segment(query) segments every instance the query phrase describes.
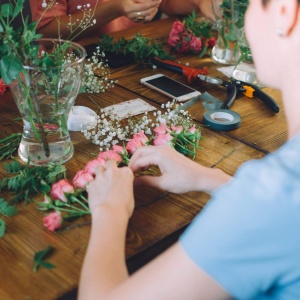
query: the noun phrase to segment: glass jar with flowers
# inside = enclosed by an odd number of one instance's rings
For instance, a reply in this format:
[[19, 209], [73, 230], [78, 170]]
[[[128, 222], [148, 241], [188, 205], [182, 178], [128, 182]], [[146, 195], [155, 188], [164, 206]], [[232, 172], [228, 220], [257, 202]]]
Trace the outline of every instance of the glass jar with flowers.
[[212, 6], [216, 21], [218, 36], [216, 43], [212, 50], [212, 58], [218, 63], [230, 65], [235, 65], [238, 61], [240, 57], [240, 52], [235, 31], [232, 22], [232, 17], [231, 0], [212, 0]]
[[253, 61], [251, 52], [250, 47], [247, 41], [244, 28], [245, 14], [250, 0], [231, 0], [232, 12], [232, 21], [241, 53], [241, 56], [239, 60], [236, 65], [232, 75], [235, 79], [251, 83], [259, 86], [263, 86], [262, 85], [257, 78], [256, 73], [255, 67]]
[[22, 160], [33, 165], [37, 165], [49, 163], [62, 163], [70, 159], [73, 155], [73, 147], [67, 127], [67, 118], [70, 110], [73, 105], [81, 85], [81, 79], [84, 68], [85, 51], [83, 47], [70, 41], [45, 39], [41, 39], [41, 35], [36, 33], [36, 22], [29, 23], [28, 18], [24, 18], [24, 26], [15, 29], [12, 23], [22, 10], [24, 1], [20, 0], [13, 5], [9, 3], [1, 4], [0, 25], [0, 75], [6, 84], [10, 86], [11, 91], [22, 117], [24, 125], [22, 138], [19, 148], [19, 155]]

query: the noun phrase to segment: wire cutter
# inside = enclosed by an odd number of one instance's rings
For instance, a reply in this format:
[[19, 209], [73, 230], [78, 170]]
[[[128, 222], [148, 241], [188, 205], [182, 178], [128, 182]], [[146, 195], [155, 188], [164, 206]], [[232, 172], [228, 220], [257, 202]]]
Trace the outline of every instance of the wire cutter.
[[242, 92], [246, 96], [250, 98], [256, 97], [262, 101], [269, 109], [275, 113], [279, 113], [279, 107], [273, 98], [272, 98], [261, 90], [258, 86], [232, 78], [228, 81], [221, 79], [222, 78], [208, 76], [208, 71], [205, 69], [198, 69], [190, 67], [168, 60], [163, 60], [156, 57], [152, 57], [151, 60], [153, 64], [157, 66], [180, 74], [187, 77], [189, 83], [197, 79], [213, 84], [219, 85], [225, 87], [228, 95], [221, 108], [225, 109], [229, 109], [233, 104], [238, 94], [238, 93]]

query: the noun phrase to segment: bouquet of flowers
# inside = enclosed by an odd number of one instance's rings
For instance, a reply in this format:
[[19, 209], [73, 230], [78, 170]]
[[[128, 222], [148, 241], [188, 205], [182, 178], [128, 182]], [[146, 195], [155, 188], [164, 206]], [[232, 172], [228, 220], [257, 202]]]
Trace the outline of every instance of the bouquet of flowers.
[[216, 38], [211, 36], [211, 32], [212, 26], [210, 22], [206, 21], [200, 22], [197, 18], [196, 14], [194, 12], [187, 17], [183, 19], [183, 22], [179, 21], [174, 22], [168, 38], [168, 43], [176, 52], [181, 53], [188, 53], [197, 54], [202, 57], [211, 50], [214, 46], [216, 42]]

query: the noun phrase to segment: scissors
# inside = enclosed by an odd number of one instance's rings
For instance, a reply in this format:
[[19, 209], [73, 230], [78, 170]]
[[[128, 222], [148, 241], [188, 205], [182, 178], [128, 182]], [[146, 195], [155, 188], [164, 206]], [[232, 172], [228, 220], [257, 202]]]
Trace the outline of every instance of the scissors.
[[273, 98], [272, 98], [261, 90], [258, 86], [239, 80], [232, 78], [228, 81], [221, 79], [222, 78], [208, 76], [208, 71], [205, 69], [198, 69], [190, 67], [168, 60], [164, 60], [157, 57], [152, 57], [151, 60], [153, 64], [157, 66], [180, 74], [187, 77], [189, 83], [197, 79], [213, 84], [219, 85], [225, 87], [227, 91], [227, 97], [223, 104], [221, 108], [224, 109], [229, 109], [233, 104], [238, 94], [242, 92], [246, 96], [250, 98], [256, 97], [262, 101], [269, 109], [275, 113], [279, 113], [279, 107]]

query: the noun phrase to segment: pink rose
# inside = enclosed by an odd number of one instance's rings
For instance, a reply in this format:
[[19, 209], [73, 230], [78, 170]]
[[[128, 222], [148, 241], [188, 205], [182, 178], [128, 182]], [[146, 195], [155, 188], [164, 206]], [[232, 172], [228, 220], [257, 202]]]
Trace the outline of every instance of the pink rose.
[[82, 170], [78, 171], [72, 181], [73, 185], [77, 188], [85, 189], [86, 185], [90, 182], [94, 180], [93, 176], [87, 171], [85, 170]]
[[194, 133], [195, 133], [196, 129], [197, 130], [195, 126], [194, 126], [189, 129], [188, 130], [189, 132]]
[[168, 134], [159, 134], [154, 138], [153, 143], [156, 146], [164, 145], [167, 144], [171, 146], [173, 146], [171, 142], [173, 139], [173, 137], [169, 134], [171, 133], [166, 133]]
[[98, 155], [98, 159], [104, 159], [105, 161], [108, 160], [113, 160], [117, 162], [118, 163], [122, 162], [122, 156], [121, 158], [120, 154], [113, 150], [109, 150], [104, 152], [103, 152]]
[[92, 160], [87, 163], [84, 169], [86, 171], [90, 174], [93, 175], [95, 175], [95, 171], [97, 167], [101, 165], [104, 166], [105, 166], [106, 161], [105, 160], [101, 158], [102, 159], [97, 158], [97, 159]]
[[113, 145], [113, 149], [116, 153], [121, 154], [126, 154], [126, 149], [124, 147], [117, 145]]
[[51, 231], [53, 231], [61, 227], [62, 222], [62, 218], [60, 213], [58, 212], [51, 212], [49, 215], [44, 217], [43, 220], [43, 225], [49, 229]]
[[170, 130], [165, 124], [161, 124], [161, 125], [155, 128], [154, 131], [156, 135], [160, 134], [164, 134], [168, 132], [170, 132]]
[[185, 31], [185, 27], [183, 23], [179, 21], [175, 21], [173, 24], [172, 29], [171, 33], [172, 31], [174, 34], [178, 34], [184, 31]]
[[179, 134], [181, 131], [182, 133], [183, 127], [184, 126], [171, 126], [172, 131], [175, 131], [176, 134]]
[[191, 35], [191, 41], [190, 39], [189, 46], [190, 50], [196, 52], [194, 53], [199, 53], [201, 51], [202, 47], [201, 39], [200, 39], [193, 35], [192, 37]]
[[171, 47], [175, 47], [178, 42], [180, 41], [180, 37], [177, 35], [173, 35], [170, 34], [169, 38], [168, 36], [168, 43]]
[[214, 37], [207, 39], [206, 44], [208, 48], [213, 48], [215, 46], [216, 42], [216, 38], [212, 38]]
[[63, 202], [67, 202], [66, 193], [74, 193], [74, 187], [69, 183], [67, 179], [63, 179], [52, 185], [51, 191], [50, 193], [51, 197], [55, 200], [57, 199], [63, 201]]
[[3, 79], [0, 78], [0, 95], [3, 95], [7, 88], [6, 84], [4, 83]]
[[184, 53], [188, 51], [189, 47], [189, 45], [187, 41], [183, 40], [182, 39], [181, 45], [180, 43], [179, 47], [176, 48], [178, 53]]
[[141, 141], [143, 145], [147, 145], [145, 144], [149, 141], [148, 140], [147, 136], [144, 133], [144, 131], [140, 130], [140, 132], [138, 133], [133, 135], [133, 139], [136, 140], [137, 140]]
[[126, 146], [127, 151], [131, 154], [133, 154], [137, 149], [138, 148], [144, 146], [142, 142], [140, 140], [132, 139], [130, 140], [129, 140]]

